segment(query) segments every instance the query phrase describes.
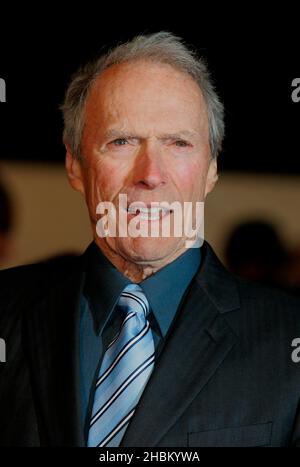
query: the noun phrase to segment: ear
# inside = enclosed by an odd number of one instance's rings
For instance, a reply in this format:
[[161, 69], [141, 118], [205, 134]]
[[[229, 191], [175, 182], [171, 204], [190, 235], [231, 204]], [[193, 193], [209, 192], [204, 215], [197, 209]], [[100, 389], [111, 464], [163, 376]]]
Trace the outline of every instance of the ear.
[[212, 191], [218, 179], [217, 166], [217, 162], [216, 158], [212, 158], [210, 161], [207, 176], [206, 181], [205, 192], [205, 196]]
[[67, 146], [66, 145], [66, 150], [67, 150], [66, 154], [65, 165], [68, 178], [69, 182], [72, 187], [72, 188], [81, 193], [84, 195], [85, 194], [83, 178], [82, 166], [81, 162], [72, 155], [69, 147]]

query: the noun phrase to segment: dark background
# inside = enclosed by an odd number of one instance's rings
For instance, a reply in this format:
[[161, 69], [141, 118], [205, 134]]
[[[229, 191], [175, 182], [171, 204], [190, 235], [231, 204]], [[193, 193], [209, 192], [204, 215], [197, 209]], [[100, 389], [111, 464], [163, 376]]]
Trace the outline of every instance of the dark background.
[[218, 162], [222, 170], [233, 170], [300, 174], [300, 140], [299, 136], [300, 104], [291, 102], [292, 80], [300, 76], [300, 55], [298, 41], [282, 33], [285, 28], [294, 29], [291, 23], [276, 27], [271, 20], [258, 22], [257, 16], [245, 23], [245, 13], [231, 23], [224, 18], [225, 29], [217, 28], [210, 16], [195, 18], [192, 11], [183, 18], [179, 11], [164, 21], [157, 13], [154, 22], [147, 17], [147, 4], [144, 11], [137, 9], [133, 14], [127, 10], [120, 11], [116, 5], [115, 11], [106, 12], [78, 7], [75, 17], [63, 19], [60, 12], [55, 13], [47, 6], [37, 11], [4, 14], [1, 20], [0, 45], [0, 77], [6, 79], [7, 93], [7, 103], [0, 103], [0, 158], [8, 160], [63, 162], [64, 150], [61, 142], [62, 120], [58, 106], [62, 103], [65, 90], [71, 75], [80, 65], [96, 56], [102, 48], [132, 38], [135, 34], [167, 30], [180, 36], [206, 58], [218, 91], [225, 105], [226, 113], [226, 136], [223, 153]]

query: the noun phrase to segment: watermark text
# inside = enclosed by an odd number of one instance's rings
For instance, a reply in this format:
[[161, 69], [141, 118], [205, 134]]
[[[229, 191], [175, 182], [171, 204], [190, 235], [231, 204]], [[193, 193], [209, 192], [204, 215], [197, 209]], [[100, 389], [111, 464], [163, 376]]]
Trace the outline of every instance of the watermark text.
[[142, 237], [146, 238], [149, 237], [154, 238], [163, 237], [167, 238], [176, 237], [184, 238], [186, 248], [195, 248], [202, 245], [204, 238], [204, 202], [155, 201], [147, 204], [141, 201], [136, 201], [129, 203], [126, 194], [119, 194], [117, 204], [106, 201], [101, 202], [97, 205], [96, 212], [100, 217], [96, 225], [96, 232], [99, 237], [118, 237], [122, 238], [127, 237], [133, 238]]
[[4, 79], [2, 78], [0, 78], [0, 102], [2, 102], [2, 103], [6, 102], [6, 83]]
[[291, 344], [292, 347], [295, 347], [291, 355], [291, 358], [294, 363], [299, 363], [300, 361], [300, 338], [294, 338]]
[[294, 78], [292, 82], [292, 87], [294, 88], [292, 92], [291, 97], [293, 102], [296, 103], [300, 102], [300, 78]]
[[0, 338], [0, 362], [2, 363], [6, 362], [6, 344], [4, 339]]

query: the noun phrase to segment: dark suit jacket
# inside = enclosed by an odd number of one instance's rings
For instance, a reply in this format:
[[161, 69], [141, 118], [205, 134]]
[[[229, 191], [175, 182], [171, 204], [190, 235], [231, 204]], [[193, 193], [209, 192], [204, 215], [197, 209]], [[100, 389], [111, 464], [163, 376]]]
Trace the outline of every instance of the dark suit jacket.
[[[140, 401], [139, 406], [120, 446], [167, 446], [172, 447], [195, 446], [283, 446], [300, 444], [299, 400], [300, 396], [300, 364], [292, 361], [292, 340], [300, 335], [300, 309], [299, 302], [282, 293], [244, 282], [227, 272], [206, 242], [202, 248], [202, 264], [178, 311], [167, 341]], [[78, 346], [79, 306], [78, 302], [84, 275], [84, 255], [77, 258], [45, 264], [18, 267], [0, 273], [0, 336], [7, 341], [7, 363], [0, 363], [0, 445], [39, 446], [83, 446], [84, 442], [79, 410], [79, 351]]]

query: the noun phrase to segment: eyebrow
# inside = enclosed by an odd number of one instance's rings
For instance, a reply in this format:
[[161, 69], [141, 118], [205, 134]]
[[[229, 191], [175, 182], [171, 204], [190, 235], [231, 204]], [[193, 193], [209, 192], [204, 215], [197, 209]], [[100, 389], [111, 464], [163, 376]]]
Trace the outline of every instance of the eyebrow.
[[123, 130], [111, 129], [104, 133], [104, 135], [105, 139], [118, 138], [136, 138], [137, 136]]
[[176, 133], [172, 133], [168, 134], [169, 133], [163, 134], [158, 138], [161, 139], [175, 139], [190, 138], [196, 136], [197, 133], [194, 131], [184, 130]]
[[[135, 138], [141, 139], [142, 137], [132, 133], [123, 130], [111, 129], [104, 133], [104, 135], [105, 139], [120, 138], [137, 139]], [[181, 139], [185, 137], [189, 138], [197, 135], [197, 132], [188, 130], [184, 130], [174, 133], [165, 133], [160, 135], [159, 138], [160, 139], [164, 140], [169, 139]]]

